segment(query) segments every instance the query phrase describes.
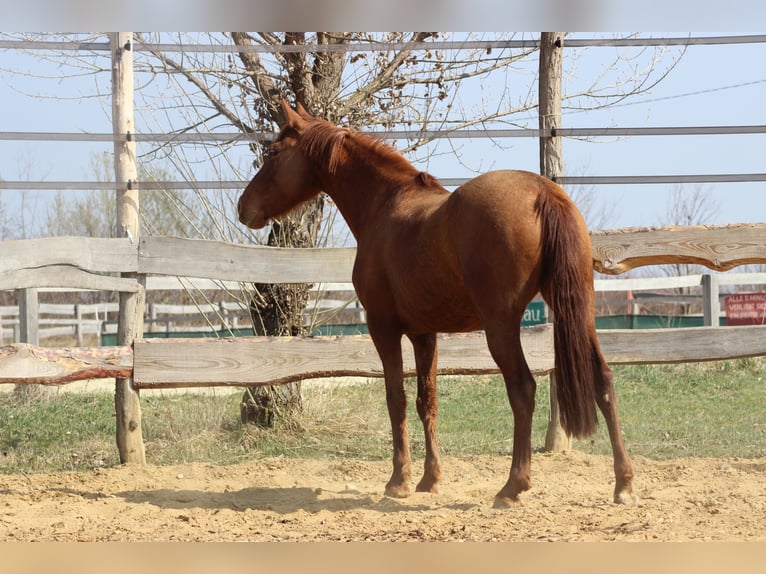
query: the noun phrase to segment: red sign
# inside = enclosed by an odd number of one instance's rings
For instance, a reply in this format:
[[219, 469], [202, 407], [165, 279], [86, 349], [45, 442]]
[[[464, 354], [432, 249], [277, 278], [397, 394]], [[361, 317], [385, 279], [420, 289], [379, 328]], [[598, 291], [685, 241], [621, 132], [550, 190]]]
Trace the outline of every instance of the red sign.
[[733, 325], [762, 325], [766, 324], [766, 293], [739, 293], [725, 297], [726, 324], [730, 326]]

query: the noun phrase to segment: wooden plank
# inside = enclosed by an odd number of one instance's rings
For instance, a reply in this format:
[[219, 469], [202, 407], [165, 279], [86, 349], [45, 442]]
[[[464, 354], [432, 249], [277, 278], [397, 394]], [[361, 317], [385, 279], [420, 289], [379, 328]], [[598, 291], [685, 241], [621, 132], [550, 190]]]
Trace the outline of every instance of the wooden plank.
[[[291, 338], [247, 337], [232, 339], [141, 339], [134, 341], [135, 357], [131, 360], [130, 347], [43, 349], [24, 344], [0, 347], [0, 383], [22, 383], [59, 384], [89, 378], [133, 376], [136, 388], [240, 386], [283, 383], [301, 379], [332, 376], [382, 377], [382, 368], [376, 350], [368, 336]], [[678, 330], [607, 330], [599, 332], [600, 344], [610, 364], [670, 363], [707, 361], [766, 355], [766, 326], [742, 326], [738, 327], [703, 327]], [[499, 372], [489, 353], [482, 333], [439, 336], [439, 374], [491, 374]], [[522, 342], [530, 368], [537, 375], [549, 374], [553, 368], [552, 325], [523, 329]], [[408, 376], [414, 375], [414, 361], [410, 345], [404, 344], [404, 363]]]
[[142, 274], [175, 275], [246, 282], [289, 283], [350, 282], [355, 254], [355, 248], [308, 249], [281, 248], [251, 245], [238, 245], [225, 242], [165, 237], [143, 237], [140, 242], [139, 259], [139, 270]]
[[66, 265], [95, 272], [117, 272], [138, 270], [138, 248], [128, 239], [113, 239], [78, 237], [54, 237], [48, 238], [3, 241], [0, 262], [0, 273], [25, 269], [36, 269], [51, 265]]
[[[209, 340], [146, 339], [135, 342], [135, 385], [141, 388], [184, 386], [243, 386], [282, 383], [303, 379], [330, 376], [382, 377], [382, 367], [376, 349], [367, 335], [333, 337], [250, 337]], [[498, 372], [488, 352], [483, 334], [442, 335], [439, 339], [439, 373], [444, 374], [477, 374]], [[547, 348], [551, 347], [552, 336], [550, 327], [531, 328], [525, 339], [525, 345], [536, 368], [540, 370], [553, 367]], [[410, 345], [403, 344], [405, 369], [409, 376], [414, 374], [414, 359]]]
[[[251, 337], [198, 340], [182, 339], [145, 339], [135, 341], [135, 385], [140, 388], [212, 386], [242, 386], [285, 383], [296, 380], [333, 376], [382, 377], [382, 368], [376, 351], [368, 335], [336, 337]], [[604, 330], [599, 332], [599, 339], [606, 358], [612, 364], [672, 363], [707, 361], [766, 355], [766, 327], [705, 327], [668, 330]], [[498, 372], [482, 333], [439, 336], [439, 374], [490, 374]], [[522, 345], [531, 370], [538, 375], [548, 374], [553, 370], [552, 325], [522, 329]], [[410, 345], [404, 344], [404, 368], [409, 376], [414, 375], [414, 361]]]
[[631, 291], [654, 290], [674, 289], [682, 287], [699, 287], [701, 283], [702, 274], [695, 275], [658, 277], [632, 278], [600, 279], [594, 280], [594, 287], [596, 292], [618, 292]]
[[599, 331], [599, 340], [607, 361], [613, 364], [653, 364], [713, 361], [766, 355], [766, 327], [758, 326], [737, 326], [735, 327], [697, 327], [678, 329], [610, 330]]
[[682, 263], [698, 264], [720, 271], [726, 271], [740, 265], [766, 263], [766, 224], [738, 224], [721, 226], [697, 226], [654, 228], [634, 228], [594, 231], [591, 236], [593, 246], [594, 268], [601, 273], [618, 274], [640, 266]]
[[137, 292], [140, 287], [136, 280], [95, 274], [65, 265], [49, 265], [41, 268], [31, 269], [21, 269], [13, 271], [4, 271], [0, 277], [0, 289], [22, 289], [30, 287], [46, 288], [59, 287], [77, 289], [89, 289], [125, 292]]
[[0, 347], [0, 383], [59, 385], [78, 380], [130, 376], [133, 369], [133, 353], [130, 347], [65, 348], [59, 349], [44, 348], [22, 343]]
[[[53, 265], [63, 265], [95, 272], [136, 272], [161, 275], [176, 275], [241, 282], [307, 283], [350, 282], [355, 254], [355, 248], [315, 249], [291, 249], [231, 244], [226, 242], [163, 237], [141, 238], [139, 249], [127, 239], [109, 239], [74, 237], [3, 241], [0, 271], [3, 275], [3, 288], [12, 281], [4, 274], [26, 269], [38, 269]], [[639, 266], [675, 263], [698, 263], [717, 270], [727, 270], [739, 265], [766, 263], [766, 224], [738, 224], [740, 225], [655, 228], [630, 228], [592, 232], [594, 266], [598, 271], [609, 274], [618, 274]], [[43, 275], [38, 287], [44, 287], [52, 282]]]

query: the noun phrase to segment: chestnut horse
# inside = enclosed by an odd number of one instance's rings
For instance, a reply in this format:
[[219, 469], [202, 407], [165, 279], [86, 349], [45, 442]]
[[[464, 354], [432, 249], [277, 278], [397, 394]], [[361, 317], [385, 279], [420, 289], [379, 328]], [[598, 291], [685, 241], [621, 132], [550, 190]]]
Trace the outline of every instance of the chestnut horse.
[[310, 116], [299, 104], [296, 111], [283, 101], [287, 122], [270, 146], [263, 165], [245, 189], [237, 204], [240, 222], [257, 229], [323, 191], [333, 199], [358, 243], [352, 279], [359, 299], [366, 310], [369, 332], [383, 364], [387, 404], [393, 433], [393, 473], [384, 490], [388, 496], [407, 496], [410, 487], [411, 459], [407, 425], [401, 341], [404, 334], [413, 344], [417, 375], [417, 410], [425, 431], [424, 474], [415, 490], [436, 493], [442, 474], [436, 432], [437, 403], [436, 392], [437, 349], [436, 333], [484, 330], [491, 355], [502, 372], [514, 418], [513, 454], [509, 478], [494, 500], [497, 507], [508, 506], [530, 487], [531, 431], [536, 385], [522, 352], [520, 326], [525, 307], [539, 291], [553, 312], [556, 386], [562, 426], [571, 437], [592, 435], [597, 423], [596, 404], [605, 418], [612, 446], [616, 482], [613, 500], [620, 503], [632, 502], [632, 465], [622, 441], [612, 374], [601, 353], [595, 327], [591, 241], [582, 216], [560, 186], [536, 174], [522, 171], [494, 171], [474, 178], [450, 194], [432, 176], [416, 169], [397, 151], [376, 138]]

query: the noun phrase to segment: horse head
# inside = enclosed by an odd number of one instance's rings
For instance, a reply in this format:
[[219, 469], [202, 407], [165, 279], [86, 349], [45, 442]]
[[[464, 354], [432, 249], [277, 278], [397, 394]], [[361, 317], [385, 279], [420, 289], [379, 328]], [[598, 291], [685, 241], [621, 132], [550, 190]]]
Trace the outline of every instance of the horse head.
[[315, 118], [309, 115], [301, 105], [297, 104], [297, 111], [292, 109], [284, 99], [282, 105], [286, 118], [286, 122], [274, 141], [268, 148], [262, 166], [246, 187], [238, 202], [238, 214], [240, 222], [253, 229], [263, 228], [270, 219], [276, 218], [290, 211], [298, 205], [310, 199], [321, 191], [312, 163], [306, 156], [299, 145], [301, 138], [307, 127]]

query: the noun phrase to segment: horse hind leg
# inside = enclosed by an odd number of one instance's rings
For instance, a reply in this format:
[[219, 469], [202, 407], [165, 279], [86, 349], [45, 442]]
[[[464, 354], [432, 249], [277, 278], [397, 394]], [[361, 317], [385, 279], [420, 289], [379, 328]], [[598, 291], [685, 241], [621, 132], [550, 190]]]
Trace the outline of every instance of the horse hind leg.
[[496, 496], [494, 504], [495, 508], [504, 508], [518, 502], [520, 493], [531, 489], [531, 442], [532, 422], [535, 405], [536, 383], [524, 357], [520, 340], [520, 318], [496, 330], [488, 327], [486, 333], [490, 351], [503, 375], [509, 400], [514, 415], [514, 432], [512, 462], [508, 480]]
[[438, 411], [436, 388], [437, 349], [435, 333], [409, 337], [413, 345], [417, 375], [417, 411], [423, 425], [425, 441], [425, 452], [424, 473], [422, 478], [416, 487], [416, 491], [438, 493], [438, 485], [442, 476], [440, 459], [436, 429], [436, 422]]
[[637, 496], [633, 493], [632, 482], [634, 473], [632, 464], [625, 447], [618, 415], [616, 394], [614, 390], [613, 375], [597, 346], [594, 352], [594, 374], [596, 381], [596, 402], [604, 417], [607, 425], [613, 455], [615, 479], [614, 502], [620, 504], [630, 504], [639, 502]]

